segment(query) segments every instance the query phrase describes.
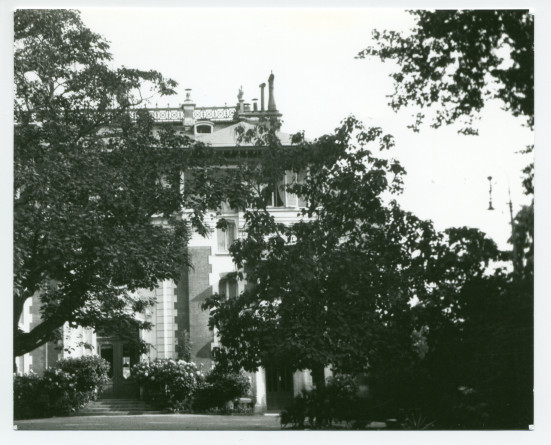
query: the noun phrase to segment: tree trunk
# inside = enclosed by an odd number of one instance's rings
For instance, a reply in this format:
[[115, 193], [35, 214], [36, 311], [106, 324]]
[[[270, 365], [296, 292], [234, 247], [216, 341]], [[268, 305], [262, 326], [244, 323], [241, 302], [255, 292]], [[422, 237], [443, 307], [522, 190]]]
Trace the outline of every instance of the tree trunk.
[[29, 332], [24, 332], [17, 329], [17, 326], [14, 326], [14, 358], [30, 352], [46, 343], [52, 339], [56, 330], [62, 327], [65, 321], [54, 319], [49, 319], [44, 321]]
[[13, 299], [13, 316], [14, 330], [16, 330], [24, 309], [25, 301], [33, 296], [28, 293], [21, 294], [14, 290]]

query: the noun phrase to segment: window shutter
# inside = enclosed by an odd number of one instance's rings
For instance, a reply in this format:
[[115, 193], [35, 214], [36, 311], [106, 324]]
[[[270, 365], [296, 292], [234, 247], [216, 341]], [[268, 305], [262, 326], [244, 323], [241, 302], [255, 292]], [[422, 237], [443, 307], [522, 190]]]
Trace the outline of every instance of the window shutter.
[[226, 245], [226, 249], [228, 249], [235, 239], [235, 236], [236, 226], [234, 222], [228, 222], [226, 232], [226, 237], [227, 241]]
[[222, 229], [218, 228], [217, 231], [217, 237], [218, 247], [218, 251], [223, 251], [227, 250], [226, 248], [225, 237], [225, 233]]

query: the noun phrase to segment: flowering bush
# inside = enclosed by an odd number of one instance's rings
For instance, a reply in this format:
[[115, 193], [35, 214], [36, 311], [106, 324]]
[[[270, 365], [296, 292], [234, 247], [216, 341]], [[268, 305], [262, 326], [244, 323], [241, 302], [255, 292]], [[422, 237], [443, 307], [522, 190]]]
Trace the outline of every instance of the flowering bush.
[[75, 375], [64, 371], [58, 368], [50, 368], [44, 372], [42, 384], [42, 392], [47, 395], [48, 399], [47, 411], [52, 415], [61, 415], [76, 411], [90, 400], [86, 393], [77, 390], [77, 380]]
[[182, 360], [162, 359], [158, 359], [153, 361], [142, 362], [136, 365], [132, 369], [132, 379], [143, 388], [144, 399], [159, 408], [169, 408], [176, 409], [180, 411], [186, 411], [190, 410], [193, 396], [196, 390], [200, 387], [204, 380], [204, 375], [197, 367], [195, 363]]
[[65, 415], [75, 411], [84, 406], [92, 399], [96, 397], [102, 383], [107, 380], [107, 372], [109, 365], [106, 361], [98, 357], [81, 357], [79, 358], [61, 360], [54, 368], [47, 369], [41, 377], [33, 373], [14, 376], [14, 418], [19, 419], [24, 418], [49, 417], [55, 415]]
[[75, 376], [76, 380], [76, 390], [81, 392], [90, 393], [93, 399], [97, 396], [96, 388], [108, 382], [108, 373], [111, 365], [105, 360], [97, 356], [85, 356], [83, 357], [62, 359], [56, 363], [56, 368]]

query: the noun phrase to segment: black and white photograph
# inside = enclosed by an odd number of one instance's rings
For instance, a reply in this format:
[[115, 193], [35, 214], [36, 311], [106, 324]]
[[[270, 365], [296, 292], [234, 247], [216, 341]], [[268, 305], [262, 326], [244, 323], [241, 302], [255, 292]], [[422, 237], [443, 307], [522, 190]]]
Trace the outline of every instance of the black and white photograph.
[[535, 63], [535, 25], [539, 12], [530, 5], [429, 9], [422, 5], [389, 9], [357, 5], [316, 7], [238, 6], [101, 6], [77, 2], [61, 6], [15, 3], [2, 12], [12, 28], [8, 44], [13, 64], [4, 83], [9, 149], [4, 168], [12, 237], [5, 264], [13, 294], [12, 311], [5, 323], [13, 340], [5, 352], [9, 378], [9, 418], [12, 440], [26, 440], [24, 431], [272, 431], [272, 441], [285, 432], [356, 432], [362, 442], [388, 434], [424, 431], [459, 434], [469, 431], [521, 433], [516, 442], [529, 440], [535, 428], [535, 391], [534, 185], [542, 172], [535, 136]]

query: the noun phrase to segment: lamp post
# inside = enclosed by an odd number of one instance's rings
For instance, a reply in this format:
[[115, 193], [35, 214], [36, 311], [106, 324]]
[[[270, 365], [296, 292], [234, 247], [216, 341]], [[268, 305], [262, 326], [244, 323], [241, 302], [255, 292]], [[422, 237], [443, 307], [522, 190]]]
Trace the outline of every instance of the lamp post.
[[494, 210], [494, 208], [492, 204], [492, 176], [488, 176], [489, 186], [489, 205], [488, 210], [490, 211]]

